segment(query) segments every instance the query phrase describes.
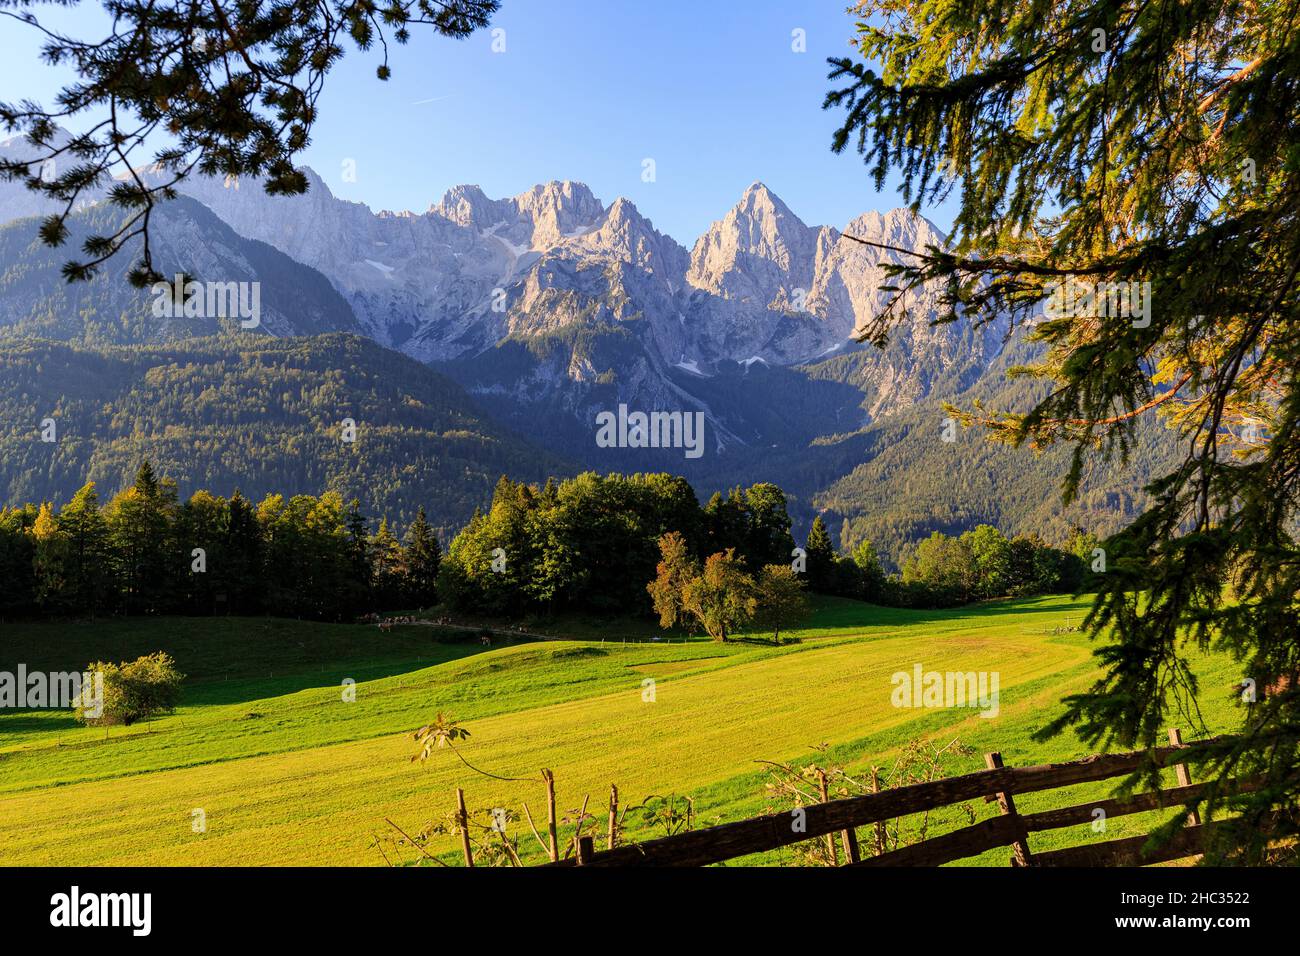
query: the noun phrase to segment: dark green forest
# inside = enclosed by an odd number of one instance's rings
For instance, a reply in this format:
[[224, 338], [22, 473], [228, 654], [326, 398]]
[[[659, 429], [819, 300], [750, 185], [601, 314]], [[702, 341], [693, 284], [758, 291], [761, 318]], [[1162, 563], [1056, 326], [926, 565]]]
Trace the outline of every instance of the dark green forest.
[[[456, 384], [415, 361], [359, 337], [339, 334], [299, 339], [276, 339], [264, 336], [219, 336], [145, 346], [92, 348], [60, 342], [9, 338], [0, 340], [0, 502], [67, 500], [88, 480], [107, 497], [130, 485], [141, 461], [147, 459], [184, 489], [203, 488], [228, 496], [237, 489], [254, 501], [274, 492], [290, 496], [330, 491], [405, 525], [423, 504], [431, 524], [446, 538], [462, 526], [502, 473], [537, 481], [572, 469], [484, 418]], [[355, 441], [344, 441], [346, 419], [356, 422]], [[48, 419], [54, 422], [53, 442], [43, 424]]]
[[758, 576], [767, 566], [790, 566], [802, 586], [823, 593], [905, 606], [942, 606], [1001, 596], [1075, 589], [1083, 582], [1085, 563], [1098, 542], [1081, 534], [1068, 552], [1028, 537], [1009, 539], [988, 526], [951, 539], [936, 531], [899, 575], [886, 575], [871, 545], [861, 542], [850, 558], [838, 553], [822, 519], [815, 520], [801, 549], [796, 549], [785, 493], [766, 482], [714, 496], [703, 507], [686, 479], [665, 474], [583, 475], [538, 485], [499, 478], [488, 510], [478, 511], [451, 541], [446, 556], [421, 504], [401, 530], [333, 490], [314, 495], [270, 493], [257, 502], [237, 492], [227, 498], [201, 489], [182, 502], [175, 479], [160, 475], [146, 460], [130, 485], [105, 501], [90, 480], [65, 503], [26, 504], [0, 510], [0, 615], [75, 616], [159, 614], [261, 614], [324, 620], [349, 620], [363, 614], [443, 605], [459, 611], [512, 616], [581, 612], [612, 616], [649, 614], [653, 605], [645, 586], [655, 578], [661, 539], [672, 532], [681, 537], [692, 560], [728, 553], [747, 573]]
[[[862, 540], [872, 540], [883, 556], [901, 570], [920, 542], [935, 530], [956, 536], [985, 522], [1012, 534], [1037, 535], [1052, 542], [1069, 542], [1081, 526], [1105, 538], [1126, 528], [1151, 503], [1146, 487], [1156, 476], [1180, 463], [1186, 450], [1161, 420], [1147, 420], [1136, 425], [1128, 449], [1099, 447], [1085, 462], [1078, 499], [1068, 506], [1062, 503], [1063, 477], [1070, 472], [1070, 449], [1062, 446], [1038, 450], [993, 442], [979, 429], [956, 429], [951, 442], [939, 440], [948, 414], [940, 399], [932, 399], [878, 420], [858, 432], [819, 440], [821, 458], [838, 462], [813, 498], [816, 507], [842, 519], [840, 544], [849, 550]], [[958, 407], [1030, 409], [1051, 387], [1031, 377], [1008, 376], [1008, 370], [1034, 359], [1038, 350], [1022, 340], [1013, 340], [977, 384], [963, 391], [938, 391]]]
[[[274, 493], [290, 497], [331, 492], [405, 528], [421, 506], [439, 538], [449, 542], [491, 497], [501, 474], [527, 485], [576, 473], [579, 468], [538, 449], [485, 416], [456, 383], [426, 366], [357, 336], [338, 334], [290, 339], [233, 334], [148, 345], [91, 347], [65, 342], [8, 338], [0, 341], [0, 501], [67, 501], [88, 480], [105, 500], [131, 485], [140, 462], [147, 459], [184, 489], [203, 488], [227, 497], [237, 490], [254, 502]], [[1068, 546], [1080, 526], [1103, 536], [1119, 530], [1145, 497], [1136, 480], [1118, 480], [1120, 465], [1070, 513], [1059, 510], [1059, 458], [987, 443], [975, 433], [960, 432], [952, 445], [938, 441], [939, 406], [926, 405], [887, 417], [861, 431], [813, 443], [807, 454], [784, 456], [781, 468], [750, 468], [759, 483], [783, 489], [782, 509], [804, 528], [820, 513], [838, 549], [848, 553], [868, 541], [885, 571], [901, 573], [932, 531], [957, 536], [982, 523]], [[1140, 435], [1137, 458], [1158, 462], [1173, 451], [1166, 437], [1155, 431]], [[654, 537], [644, 540], [641, 565], [653, 569]], [[707, 478], [704, 488], [727, 487], [725, 472]], [[355, 422], [355, 441], [344, 441], [347, 419]], [[767, 480], [765, 472], [774, 470], [792, 482]], [[826, 487], [809, 502], [808, 488]]]

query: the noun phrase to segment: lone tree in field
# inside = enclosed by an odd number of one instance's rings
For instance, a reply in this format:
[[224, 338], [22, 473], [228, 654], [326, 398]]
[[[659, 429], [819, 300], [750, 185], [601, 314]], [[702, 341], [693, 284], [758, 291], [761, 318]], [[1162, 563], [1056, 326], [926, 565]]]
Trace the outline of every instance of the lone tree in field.
[[[46, 244], [59, 247], [69, 236], [65, 221], [81, 200], [94, 198], [106, 186], [108, 199], [128, 213], [115, 233], [86, 239], [81, 260], [64, 264], [67, 279], [89, 279], [99, 265], [138, 239], [140, 255], [129, 277], [141, 287], [162, 279], [154, 268], [149, 239], [150, 217], [158, 202], [175, 196], [174, 186], [193, 173], [226, 177], [262, 177], [269, 195], [302, 194], [309, 183], [295, 163], [319, 117], [317, 102], [327, 75], [351, 45], [364, 52], [379, 44], [378, 80], [389, 79], [388, 42], [406, 44], [414, 27], [426, 26], [442, 36], [462, 38], [487, 25], [500, 0], [209, 0], [200, 4], [183, 0], [100, 0], [113, 22], [107, 37], [80, 40], [45, 28], [33, 9], [45, 2], [71, 7], [77, 0], [0, 0], [0, 16], [28, 26], [44, 37], [43, 57], [51, 66], [71, 69], [77, 77], [61, 91], [54, 105], [0, 101], [0, 129], [26, 134], [32, 154], [0, 164], [0, 177], [20, 181], [62, 207], [43, 222], [40, 234]], [[86, 131], [70, 135], [61, 128], [77, 121]], [[162, 143], [149, 159], [145, 144]]]
[[758, 609], [757, 588], [753, 578], [746, 572], [744, 562], [736, 556], [733, 548], [724, 552], [711, 555], [705, 562], [702, 573], [684, 586], [682, 599], [685, 609], [695, 617], [713, 639], [725, 642], [730, 634], [753, 619]]
[[764, 566], [757, 579], [757, 595], [758, 609], [755, 616], [755, 623], [761, 627], [772, 629], [774, 642], [780, 643], [781, 630], [796, 626], [809, 615], [811, 608], [804, 591], [804, 584], [788, 564], [773, 564]]
[[[1179, 466], [1150, 485], [1150, 506], [1129, 528], [1106, 543], [1108, 563], [1087, 627], [1108, 641], [1097, 652], [1105, 674], [1089, 692], [1073, 696], [1049, 734], [1073, 725], [1089, 743], [1155, 746], [1166, 722], [1199, 722], [1187, 644], [1229, 649], [1258, 693], [1242, 705], [1241, 743], [1215, 747], [1214, 773], [1263, 775], [1257, 792], [1229, 799], [1223, 786], [1212, 789], [1205, 808], [1241, 810], [1243, 820], [1224, 832], [1231, 860], [1251, 863], [1265, 858], [1267, 839], [1296, 833], [1300, 812], [1300, 684], [1300, 551], [1296, 537], [1300, 482], [1300, 184], [1300, 3], [1239, 0], [1170, 3], [863, 0], [854, 57], [833, 60], [827, 105], [846, 111], [832, 148], [856, 147], [880, 188], [894, 171], [914, 209], [957, 192], [959, 202], [950, 249], [929, 248], [894, 272], [895, 303], [867, 334], [882, 342], [916, 286], [933, 282], [947, 298], [943, 321], [1011, 315], [1014, 329], [1040, 346], [1038, 363], [1015, 372], [1051, 382], [1052, 390], [1029, 411], [960, 410], [961, 418], [1012, 444], [1072, 443], [1074, 465], [1063, 481], [1067, 502], [1077, 494], [1086, 455], [1128, 451], [1140, 418], [1160, 414], [1178, 431], [1187, 454]], [[1031, 330], [1024, 325], [1046, 298], [1051, 306]]]
[[662, 627], [669, 628], [685, 622], [697, 622], [715, 640], [726, 641], [729, 634], [755, 618], [759, 604], [759, 589], [753, 577], [745, 571], [745, 562], [731, 549], [711, 555], [702, 568], [692, 556], [682, 534], [670, 531], [658, 540], [661, 556], [656, 577], [647, 586]]
[[85, 673], [96, 683], [86, 690], [74, 710], [75, 719], [88, 726], [131, 725], [135, 722], [174, 711], [180, 699], [180, 686], [185, 677], [176, 670], [172, 657], [160, 651], [139, 658], [134, 661], [117, 664], [97, 661], [87, 666]]
[[661, 627], [668, 629], [689, 621], [691, 617], [684, 604], [684, 593], [687, 585], [700, 575], [699, 563], [692, 557], [684, 538], [679, 532], [669, 532], [659, 539], [661, 559], [657, 566], [656, 578], [647, 585], [655, 611], [659, 616]]

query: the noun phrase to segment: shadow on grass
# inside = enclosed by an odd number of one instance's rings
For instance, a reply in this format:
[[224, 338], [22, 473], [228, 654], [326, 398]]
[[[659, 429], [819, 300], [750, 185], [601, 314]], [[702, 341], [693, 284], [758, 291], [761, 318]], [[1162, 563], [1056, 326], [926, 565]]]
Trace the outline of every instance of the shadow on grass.
[[81, 726], [68, 710], [50, 710], [29, 709], [4, 712], [0, 726], [6, 734], [33, 734], [77, 729]]
[[802, 639], [792, 637], [779, 639], [750, 636], [728, 638], [726, 643], [767, 647], [783, 647], [797, 645], [803, 643]]
[[439, 643], [435, 651], [411, 657], [331, 663], [303, 662], [300, 668], [290, 665], [287, 673], [276, 673], [254, 678], [244, 674], [221, 678], [211, 677], [182, 685], [182, 705], [214, 706], [242, 703], [294, 694], [301, 691], [328, 688], [340, 688], [347, 679], [360, 683], [412, 673], [443, 664], [455, 662], [505, 647], [535, 642], [520, 640], [484, 646], [475, 642]]

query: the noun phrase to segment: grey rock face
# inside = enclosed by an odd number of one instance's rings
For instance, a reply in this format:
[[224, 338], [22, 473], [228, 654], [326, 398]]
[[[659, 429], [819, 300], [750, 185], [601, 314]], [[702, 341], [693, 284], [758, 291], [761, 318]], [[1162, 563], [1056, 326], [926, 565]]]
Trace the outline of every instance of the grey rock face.
[[[904, 261], [905, 254], [855, 243], [830, 226], [808, 226], [766, 186], [757, 182], [688, 250], [660, 232], [624, 197], [606, 206], [581, 182], [549, 182], [507, 199], [489, 199], [477, 185], [455, 186], [424, 213], [378, 211], [334, 197], [321, 177], [309, 171], [310, 190], [300, 197], [270, 197], [258, 183], [196, 178], [181, 186], [242, 236], [260, 240], [323, 274], [346, 300], [364, 334], [423, 361], [444, 364], [473, 390], [527, 404], [547, 399], [580, 418], [594, 414], [583, 395], [670, 407], [706, 406], [702, 386], [730, 364], [805, 367], [861, 390], [864, 421], [926, 397], [934, 382], [985, 368], [1000, 351], [1005, 330], [996, 324], [977, 330], [931, 324], [939, 308], [933, 291], [909, 294], [905, 316], [885, 351], [853, 349], [852, 337], [886, 307], [884, 263]], [[846, 225], [845, 233], [903, 251], [944, 245], [945, 237], [929, 221], [898, 209], [863, 214]], [[0, 218], [42, 211], [20, 184], [0, 184]], [[512, 361], [492, 361], [511, 342], [525, 346]], [[719, 419], [718, 434], [733, 432]]]

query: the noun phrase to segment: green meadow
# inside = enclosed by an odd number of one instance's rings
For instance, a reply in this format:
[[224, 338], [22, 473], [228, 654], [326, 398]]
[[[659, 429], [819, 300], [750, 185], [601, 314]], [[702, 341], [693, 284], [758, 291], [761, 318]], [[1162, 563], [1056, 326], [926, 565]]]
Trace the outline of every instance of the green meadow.
[[[668, 793], [691, 798], [698, 826], [786, 808], [766, 794], [764, 761], [842, 765], [854, 776], [878, 766], [887, 777], [903, 745], [919, 737], [940, 746], [956, 739], [976, 752], [947, 762], [947, 774], [982, 769], [984, 752], [998, 750], [1010, 766], [1084, 757], [1090, 750], [1069, 735], [1038, 744], [1030, 735], [1058, 713], [1062, 696], [1085, 688], [1097, 674], [1088, 639], [1078, 631], [1089, 601], [1058, 596], [996, 603], [951, 611], [908, 611], [822, 598], [807, 625], [778, 646], [754, 634], [726, 644], [659, 634], [648, 622], [553, 621], [530, 629], [571, 638], [541, 641], [495, 638], [491, 647], [462, 633], [430, 626], [329, 625], [271, 619], [147, 619], [0, 625], [0, 670], [79, 670], [94, 659], [122, 660], [165, 649], [186, 676], [182, 704], [173, 714], [128, 727], [82, 728], [64, 711], [0, 711], [0, 865], [386, 865], [423, 860], [416, 848], [393, 844], [388, 818], [411, 834], [449, 818], [456, 788], [464, 788], [472, 813], [507, 808], [526, 863], [543, 859], [519, 811], [526, 802], [537, 820], [545, 815], [540, 768], [554, 770], [562, 814], [575, 818], [585, 796], [601, 820], [611, 783], [629, 803]], [[905, 708], [891, 703], [891, 676], [918, 664], [928, 671], [997, 672], [1000, 696], [996, 717], [968, 708]], [[1236, 667], [1225, 657], [1197, 656], [1202, 714], [1211, 733], [1235, 726]], [[472, 735], [457, 746], [466, 761], [505, 780], [476, 773], [447, 748], [415, 764], [412, 731], [441, 711], [455, 717]], [[1038, 850], [1140, 833], [1170, 813], [1110, 820], [1104, 834], [1085, 826], [1033, 836]], [[1017, 798], [1030, 812], [1113, 791], [1115, 782]], [[460, 845], [451, 834], [433, 834], [426, 852], [456, 866]], [[931, 835], [970, 821], [965, 808], [932, 814]], [[630, 837], [661, 835], [634, 813], [626, 818]], [[777, 851], [736, 863], [786, 863], [790, 851]], [[1009, 851], [999, 850], [968, 862], [1004, 866]], [[997, 811], [982, 801], [968, 812], [981, 819]], [[195, 811], [201, 810], [207, 829], [194, 832]]]

